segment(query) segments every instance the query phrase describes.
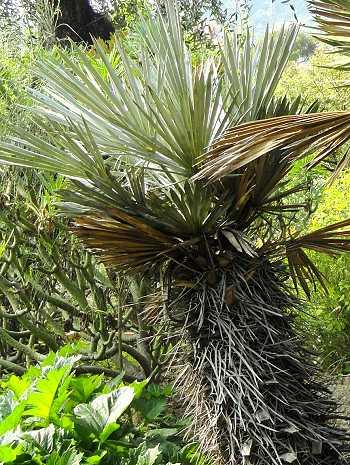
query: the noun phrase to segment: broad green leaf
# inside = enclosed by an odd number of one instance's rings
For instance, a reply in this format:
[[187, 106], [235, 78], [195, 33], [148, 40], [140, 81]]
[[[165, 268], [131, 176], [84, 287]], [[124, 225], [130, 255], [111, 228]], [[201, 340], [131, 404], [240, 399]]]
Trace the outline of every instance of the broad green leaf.
[[16, 404], [16, 402], [14, 398], [14, 393], [10, 391], [6, 391], [3, 395], [0, 396], [0, 420], [1, 420], [8, 416], [13, 410]]
[[77, 450], [72, 449], [67, 451], [62, 454], [57, 452], [53, 452], [49, 457], [47, 463], [47, 465], [78, 465], [82, 464], [82, 460], [83, 454], [76, 451]]
[[160, 456], [161, 452], [158, 445], [155, 447], [150, 449], [147, 449], [141, 456], [141, 453], [139, 457], [136, 465], [153, 465], [156, 461], [159, 456]]
[[93, 375], [91, 376], [82, 376], [76, 377], [71, 379], [70, 386], [72, 390], [71, 397], [78, 402], [83, 403], [87, 402], [91, 397], [92, 394], [98, 389], [101, 384], [102, 380], [102, 375]]
[[20, 423], [26, 404], [23, 400], [19, 405], [17, 405], [9, 415], [3, 418], [0, 422], [0, 437], [9, 431], [10, 431], [16, 428], [20, 425]]
[[134, 390], [130, 387], [124, 387], [105, 395], [101, 395], [88, 404], [80, 404], [74, 408], [75, 422], [76, 428], [78, 433], [88, 437], [91, 434], [98, 438], [104, 437], [113, 431], [108, 429], [109, 425], [115, 423], [129, 406], [134, 398]]
[[[30, 386], [31, 382], [27, 377], [23, 377], [21, 378], [15, 375], [11, 375], [7, 381], [6, 380], [5, 386], [9, 389], [15, 394], [17, 399], [19, 399], [29, 386]], [[1, 406], [0, 409], [1, 411]]]
[[115, 422], [124, 412], [129, 406], [134, 398], [135, 394], [134, 388], [126, 386], [118, 389], [119, 390], [114, 391], [109, 394], [99, 396], [91, 402], [91, 406], [97, 411], [98, 411], [107, 419], [106, 423]]
[[148, 399], [142, 398], [135, 400], [133, 405], [148, 421], [153, 420], [159, 416], [164, 410], [166, 406], [166, 399], [161, 397], [157, 398], [152, 398]]
[[99, 438], [101, 443], [103, 443], [108, 439], [111, 434], [119, 429], [120, 429], [120, 425], [116, 423], [109, 423], [109, 424], [105, 426], [102, 432], [100, 433]]
[[69, 415], [61, 415], [59, 421], [59, 426], [65, 430], [70, 431], [72, 431], [74, 428], [74, 423], [71, 417], [70, 413], [67, 414]]
[[134, 395], [135, 399], [139, 399], [141, 396], [145, 387], [148, 385], [149, 381], [147, 378], [146, 380], [140, 381], [134, 381], [130, 384], [129, 385], [134, 391]]
[[56, 369], [50, 369], [46, 372], [46, 376], [38, 381], [33, 392], [29, 396], [27, 401], [29, 408], [26, 409], [25, 414], [27, 416], [33, 416], [44, 420], [47, 424], [52, 420], [57, 420], [60, 409], [67, 398], [69, 394], [68, 390], [70, 378], [68, 374], [71, 368], [70, 364]]
[[48, 355], [42, 361], [40, 365], [42, 368], [45, 367], [49, 366], [53, 366], [55, 361], [56, 355], [54, 352], [50, 351]]
[[100, 463], [103, 458], [107, 453], [107, 451], [103, 451], [100, 455], [97, 455], [91, 456], [85, 459], [86, 463], [86, 464], [91, 465], [96, 465], [100, 464]]
[[150, 429], [147, 433], [147, 437], [151, 437], [154, 438], [159, 437], [167, 439], [168, 438], [176, 435], [179, 433], [179, 429], [175, 428], [159, 428], [157, 429]]
[[31, 380], [32, 380], [40, 376], [41, 372], [40, 368], [39, 368], [36, 366], [30, 366], [25, 374], [25, 377]]
[[22, 431], [18, 426], [16, 429], [12, 429], [0, 436], [0, 445], [13, 445], [17, 443], [21, 440], [22, 435]]
[[0, 462], [1, 464], [5, 464], [14, 462], [19, 454], [21, 454], [21, 447], [17, 447], [13, 448], [9, 446], [5, 445], [0, 445]]
[[81, 355], [77, 354], [69, 356], [63, 356], [56, 354], [55, 359], [53, 365], [54, 368], [60, 368], [64, 367], [68, 370], [67, 371], [71, 370], [76, 363], [77, 362], [81, 359]]
[[89, 404], [78, 404], [74, 409], [74, 422], [77, 433], [80, 437], [88, 438], [91, 434], [98, 438], [106, 425], [105, 418]]
[[52, 452], [54, 447], [54, 438], [56, 431], [54, 425], [50, 424], [48, 427], [26, 432], [23, 436], [34, 443], [40, 450], [46, 454]]

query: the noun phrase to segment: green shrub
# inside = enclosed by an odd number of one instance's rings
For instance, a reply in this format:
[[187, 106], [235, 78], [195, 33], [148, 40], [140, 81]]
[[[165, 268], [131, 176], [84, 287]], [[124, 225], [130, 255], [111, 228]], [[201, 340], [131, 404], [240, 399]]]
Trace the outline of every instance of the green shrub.
[[75, 364], [79, 356], [72, 355], [67, 357], [52, 353], [38, 366], [32, 366], [21, 378], [13, 375], [3, 382], [0, 397], [0, 464], [73, 465], [86, 464], [154, 465], [204, 463], [204, 459], [199, 456], [194, 445], [185, 445], [178, 434], [183, 425], [167, 414], [166, 402], [171, 390], [148, 384], [147, 380], [125, 385], [121, 376], [107, 383], [101, 375], [79, 376], [74, 373]]

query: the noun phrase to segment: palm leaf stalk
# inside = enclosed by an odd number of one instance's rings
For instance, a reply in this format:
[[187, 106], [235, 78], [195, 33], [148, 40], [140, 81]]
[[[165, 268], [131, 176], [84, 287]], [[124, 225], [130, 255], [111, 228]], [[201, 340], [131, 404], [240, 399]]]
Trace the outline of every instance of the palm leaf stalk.
[[[72, 229], [104, 263], [131, 273], [146, 273], [156, 288], [160, 281], [167, 300], [162, 307], [177, 336], [177, 365], [182, 365], [182, 386], [193, 421], [192, 433], [217, 462], [222, 464], [283, 465], [290, 463], [305, 465], [337, 465], [345, 463], [344, 454], [348, 449], [347, 435], [332, 423], [337, 417], [337, 407], [324, 384], [317, 381], [319, 374], [311, 356], [304, 350], [293, 329], [293, 316], [301, 304], [288, 284], [289, 277], [306, 291], [322, 276], [304, 250], [311, 249], [328, 253], [340, 253], [349, 250], [350, 221], [302, 236], [294, 226], [303, 203], [294, 199], [308, 191], [307, 183], [296, 185], [289, 175], [294, 162], [305, 155], [311, 142], [315, 149], [314, 164], [331, 156], [332, 149], [348, 139], [349, 114], [304, 116], [318, 107], [305, 108], [300, 100], [275, 99], [273, 93], [287, 62], [298, 28], [282, 29], [277, 35], [266, 32], [263, 42], [257, 48], [248, 32], [243, 47], [236, 35], [228, 35], [219, 56], [205, 60], [195, 69], [183, 39], [176, 5], [170, 0], [166, 4], [167, 16], [141, 20], [139, 54], [135, 60], [119, 42], [120, 65], [113, 67], [101, 46], [96, 42], [96, 52], [106, 71], [103, 78], [84, 54], [77, 50], [74, 60], [63, 54], [60, 61], [48, 58], [38, 66], [38, 75], [45, 83], [44, 89], [32, 91], [34, 120], [38, 128], [38, 134], [19, 129], [0, 148], [1, 162], [60, 173], [70, 179], [70, 188], [62, 192], [62, 209], [73, 218]], [[274, 115], [282, 128], [273, 130]], [[252, 123], [258, 117], [266, 120]]]

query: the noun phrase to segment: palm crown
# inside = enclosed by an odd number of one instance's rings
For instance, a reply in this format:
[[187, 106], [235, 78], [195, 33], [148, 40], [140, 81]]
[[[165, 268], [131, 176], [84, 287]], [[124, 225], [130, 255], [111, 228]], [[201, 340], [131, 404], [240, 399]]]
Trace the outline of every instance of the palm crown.
[[[19, 130], [12, 141], [1, 144], [2, 161], [61, 173], [71, 179], [72, 188], [64, 193], [64, 209], [76, 218], [75, 232], [83, 238], [88, 247], [100, 253], [105, 263], [133, 267], [163, 261], [183, 253], [188, 242], [207, 234], [212, 235], [222, 230], [239, 249], [246, 243], [241, 233], [254, 241], [264, 236], [269, 244], [262, 244], [262, 250], [274, 249], [270, 220], [266, 220], [267, 213], [284, 218], [301, 206], [289, 203], [288, 198], [304, 186], [288, 187], [285, 180], [295, 159], [305, 154], [312, 142], [318, 152], [315, 163], [329, 155], [336, 141], [340, 143], [347, 137], [348, 114], [338, 114], [292, 117], [250, 125], [247, 121], [311, 110], [303, 108], [299, 100], [292, 102], [272, 96], [287, 62], [297, 31], [295, 25], [272, 36], [267, 30], [261, 46], [255, 47], [248, 31], [243, 45], [241, 36], [227, 34], [220, 56], [207, 59], [194, 69], [190, 53], [184, 43], [176, 9], [171, 1], [167, 3], [168, 21], [158, 15], [156, 20], [142, 20], [140, 28], [141, 48], [138, 58], [132, 57], [125, 46], [118, 44], [121, 65], [114, 69], [101, 46], [96, 43], [96, 52], [106, 67], [107, 77], [103, 78], [83, 53], [78, 53], [79, 62], [63, 56], [64, 68], [58, 60], [46, 60], [39, 65], [38, 74], [45, 82], [44, 91], [33, 91], [35, 120], [42, 136]], [[296, 243], [285, 242], [292, 268], [305, 284], [304, 276], [316, 270], [301, 249], [313, 245], [309, 237]], [[326, 249], [331, 235], [333, 239], [331, 252], [348, 247], [337, 231], [342, 224], [319, 236], [314, 234], [318, 249]], [[318, 137], [320, 130], [332, 123], [338, 132], [322, 138]], [[225, 130], [243, 122], [239, 129]], [[277, 237], [279, 246], [287, 238]], [[277, 122], [278, 131], [272, 130]], [[300, 140], [300, 133], [306, 136]]]

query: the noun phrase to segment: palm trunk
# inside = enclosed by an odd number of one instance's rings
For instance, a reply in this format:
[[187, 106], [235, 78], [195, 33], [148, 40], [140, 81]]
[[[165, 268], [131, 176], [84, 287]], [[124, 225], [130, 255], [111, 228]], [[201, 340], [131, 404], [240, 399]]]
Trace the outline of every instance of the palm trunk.
[[[312, 356], [301, 345], [293, 330], [293, 314], [301, 304], [289, 293], [285, 283], [287, 276], [283, 265], [272, 264], [262, 257], [254, 259], [236, 253], [231, 265], [231, 270], [221, 270], [215, 275], [211, 272], [197, 275], [194, 282], [200, 283], [191, 290], [182, 293], [182, 317], [186, 330], [186, 340], [194, 347], [187, 359], [189, 369], [184, 373], [182, 385], [189, 398], [187, 410], [195, 418], [193, 432], [205, 450], [223, 464], [277, 465], [293, 463], [303, 465], [338, 465], [347, 463], [343, 454], [348, 450], [346, 433], [334, 425], [334, 420], [337, 416], [337, 407], [325, 385], [319, 381], [319, 374]], [[169, 314], [173, 315], [178, 304], [169, 305]]]

